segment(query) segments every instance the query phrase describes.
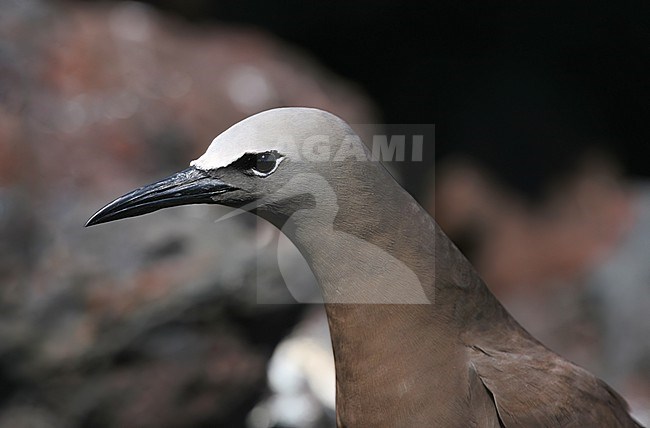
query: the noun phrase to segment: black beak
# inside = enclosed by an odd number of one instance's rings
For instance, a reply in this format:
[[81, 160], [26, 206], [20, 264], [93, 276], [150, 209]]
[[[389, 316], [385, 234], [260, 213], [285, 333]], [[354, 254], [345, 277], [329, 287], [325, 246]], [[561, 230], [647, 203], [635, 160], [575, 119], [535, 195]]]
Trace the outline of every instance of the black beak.
[[210, 203], [216, 203], [214, 196], [237, 189], [211, 176], [204, 171], [191, 167], [169, 177], [149, 185], [142, 187], [122, 196], [105, 206], [93, 215], [86, 223], [86, 227], [125, 218], [141, 215], [169, 207], [189, 204]]

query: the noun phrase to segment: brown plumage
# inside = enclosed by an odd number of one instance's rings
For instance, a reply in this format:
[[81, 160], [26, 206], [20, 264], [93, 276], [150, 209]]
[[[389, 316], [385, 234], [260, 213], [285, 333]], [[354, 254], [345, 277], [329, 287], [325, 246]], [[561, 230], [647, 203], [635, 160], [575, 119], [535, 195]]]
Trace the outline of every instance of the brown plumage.
[[[402, 189], [379, 163], [371, 161], [366, 149], [343, 121], [321, 110], [298, 108], [271, 110], [249, 118], [220, 135], [191, 168], [170, 178], [129, 193], [106, 206], [89, 220], [90, 225], [150, 212], [163, 207], [191, 203], [216, 203], [249, 209], [279, 227], [296, 245], [306, 259], [319, 282], [325, 301], [335, 358], [337, 385], [337, 426], [346, 427], [639, 427], [629, 415], [625, 401], [602, 381], [547, 349], [518, 325], [493, 296], [467, 260], [412, 197]], [[314, 136], [320, 137], [320, 150], [327, 149], [328, 156], [312, 157], [306, 147], [313, 149]]]

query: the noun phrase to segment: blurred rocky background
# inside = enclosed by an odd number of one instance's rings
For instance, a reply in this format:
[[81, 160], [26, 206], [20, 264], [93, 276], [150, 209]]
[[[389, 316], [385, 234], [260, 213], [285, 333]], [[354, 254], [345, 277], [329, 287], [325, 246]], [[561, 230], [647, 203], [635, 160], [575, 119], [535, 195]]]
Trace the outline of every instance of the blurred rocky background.
[[[490, 287], [525, 326], [551, 348], [601, 376], [627, 397], [638, 419], [650, 424], [650, 243], [649, 129], [650, 10], [647, 4], [597, 1], [586, 7], [575, 2], [513, 3], [440, 1], [425, 7], [384, 0], [361, 2], [230, 0], [86, 1], [0, 0], [0, 427], [325, 427], [333, 425], [333, 373], [325, 319], [319, 305], [297, 305], [295, 300], [318, 301], [312, 277], [300, 255], [273, 228], [247, 214], [216, 222], [227, 210], [217, 207], [181, 207], [86, 230], [81, 226], [96, 209], [126, 191], [177, 171], [203, 152], [213, 137], [243, 117], [274, 106], [303, 105], [331, 110], [353, 124], [382, 123], [388, 133], [409, 123], [436, 124], [436, 141], [425, 141], [424, 162], [396, 163], [390, 166], [477, 266]], [[299, 297], [284, 284], [305, 284]]]

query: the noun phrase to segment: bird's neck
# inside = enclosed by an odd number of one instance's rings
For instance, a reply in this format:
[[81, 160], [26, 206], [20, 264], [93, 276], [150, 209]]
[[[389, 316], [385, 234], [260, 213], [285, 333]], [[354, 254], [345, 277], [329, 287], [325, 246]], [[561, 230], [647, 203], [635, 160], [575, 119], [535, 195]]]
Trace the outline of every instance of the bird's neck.
[[326, 303], [365, 304], [427, 304], [435, 306], [438, 312], [446, 307], [458, 306], [450, 298], [450, 293], [458, 297], [475, 288], [482, 288], [483, 284], [470, 264], [429, 215], [388, 173], [380, 164], [375, 165], [341, 174], [345, 179], [320, 180], [316, 177], [309, 177], [311, 186], [319, 185], [314, 204], [307, 209], [296, 210], [288, 219], [282, 219], [281, 224], [269, 217], [294, 243], [308, 262], [320, 285]]
[[[489, 297], [489, 293], [467, 261], [419, 204], [380, 167], [374, 173], [387, 175], [371, 180], [373, 187], [363, 188], [368, 181], [367, 175], [345, 183], [330, 181], [334, 194], [323, 199], [328, 203], [316, 203], [316, 208], [295, 212], [291, 222], [283, 230], [296, 245], [310, 265], [321, 287], [325, 301], [335, 357], [339, 411], [347, 414], [346, 421], [350, 424], [357, 416], [367, 424], [373, 409], [388, 408], [406, 402], [411, 406], [418, 406], [417, 400], [439, 394], [441, 398], [458, 380], [442, 374], [455, 372], [454, 368], [459, 364], [462, 347], [457, 346], [463, 321], [475, 309], [472, 300]], [[354, 193], [342, 191], [343, 186], [356, 188]], [[410, 410], [394, 408], [397, 413]]]

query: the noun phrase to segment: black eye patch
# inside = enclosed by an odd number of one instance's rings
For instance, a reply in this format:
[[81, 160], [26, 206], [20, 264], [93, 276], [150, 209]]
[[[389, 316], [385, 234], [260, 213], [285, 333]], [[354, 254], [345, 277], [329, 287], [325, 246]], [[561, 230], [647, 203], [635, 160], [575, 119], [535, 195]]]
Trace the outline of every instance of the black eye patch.
[[246, 153], [240, 158], [230, 164], [231, 167], [236, 169], [243, 170], [243, 171], [252, 169], [256, 163], [257, 154], [251, 153]]

